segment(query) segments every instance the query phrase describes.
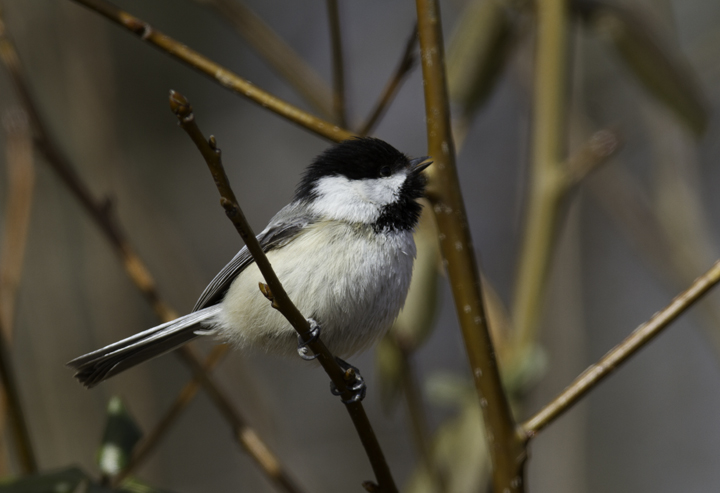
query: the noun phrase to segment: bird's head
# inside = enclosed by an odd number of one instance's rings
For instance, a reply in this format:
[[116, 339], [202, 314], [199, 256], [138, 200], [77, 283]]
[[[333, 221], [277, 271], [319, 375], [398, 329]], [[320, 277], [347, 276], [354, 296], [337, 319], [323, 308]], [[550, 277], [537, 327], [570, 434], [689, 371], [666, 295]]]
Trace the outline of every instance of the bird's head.
[[388, 230], [406, 230], [415, 228], [422, 208], [416, 200], [424, 195], [426, 180], [422, 172], [430, 163], [427, 157], [411, 159], [380, 139], [366, 137], [347, 140], [331, 147], [317, 157], [306, 171], [295, 195], [295, 201], [305, 201], [314, 214], [328, 219], [372, 225], [377, 231]]

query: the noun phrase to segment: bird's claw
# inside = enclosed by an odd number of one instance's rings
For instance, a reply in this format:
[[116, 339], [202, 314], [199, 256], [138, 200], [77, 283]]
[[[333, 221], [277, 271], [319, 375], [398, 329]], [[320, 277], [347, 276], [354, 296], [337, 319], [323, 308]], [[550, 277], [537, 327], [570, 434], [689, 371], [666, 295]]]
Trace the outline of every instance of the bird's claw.
[[298, 335], [298, 345], [297, 350], [300, 357], [307, 361], [315, 360], [320, 354], [312, 354], [308, 347], [308, 345], [318, 340], [320, 333], [320, 326], [314, 319], [307, 319], [310, 326], [310, 332], [304, 335]]
[[[352, 394], [350, 397], [341, 399], [344, 404], [349, 404], [359, 402], [363, 400], [366, 394], [367, 388], [359, 369], [353, 366], [341, 359], [336, 357], [336, 360], [339, 365], [344, 371], [344, 378], [347, 383], [346, 386], [346, 391], [350, 391]], [[330, 381], [331, 394], [339, 396], [343, 394], [337, 387], [334, 382]]]

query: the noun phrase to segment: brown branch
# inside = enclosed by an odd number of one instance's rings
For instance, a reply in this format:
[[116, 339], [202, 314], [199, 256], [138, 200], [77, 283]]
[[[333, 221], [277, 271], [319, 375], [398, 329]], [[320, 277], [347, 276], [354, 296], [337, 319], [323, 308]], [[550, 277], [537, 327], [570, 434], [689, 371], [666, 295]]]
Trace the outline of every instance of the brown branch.
[[[37, 472], [37, 463], [10, 356], [9, 349], [12, 331], [12, 313], [14, 306], [16, 289], [19, 282], [34, 185], [34, 177], [31, 139], [26, 116], [21, 110], [5, 123], [8, 128], [7, 159], [9, 178], [8, 204], [2, 253], [2, 275], [0, 287], [0, 379], [4, 391], [3, 414], [7, 413], [20, 467], [24, 474], [31, 474]], [[7, 41], [4, 34], [4, 25], [0, 17], [0, 50], [5, 54]], [[4, 418], [2, 427], [6, 428], [6, 423]]]
[[580, 375], [561, 393], [540, 411], [523, 424], [522, 428], [527, 437], [531, 438], [570, 408], [589, 391], [596, 386], [618, 367], [651, 341], [665, 328], [688, 309], [720, 281], [720, 261], [718, 261], [704, 274], [695, 281], [688, 289], [681, 293], [665, 308], [656, 314], [647, 322], [641, 325], [622, 342], [610, 351], [599, 361], [588, 368]]
[[331, 39], [333, 76], [333, 107], [335, 120], [340, 127], [347, 127], [345, 84], [345, 70], [343, 56], [343, 51], [339, 9], [337, 0], [326, 0]]
[[385, 87], [379, 99], [370, 115], [357, 134], [363, 136], [368, 135], [373, 129], [377, 123], [384, 114], [396, 95], [398, 90], [417, 62], [417, 58], [415, 54], [415, 47], [417, 43], [417, 23], [413, 28], [411, 35], [408, 39], [400, 61], [395, 72]]
[[415, 445], [420, 455], [420, 459], [426, 470], [433, 490], [439, 493], [447, 492], [447, 481], [440, 466], [434, 458], [433, 449], [428, 430], [427, 420], [419, 383], [413, 366], [412, 353], [397, 341], [392, 342], [397, 345], [401, 360], [401, 380]]
[[121, 10], [105, 0], [74, 0], [134, 33], [142, 40], [156, 47], [180, 61], [206, 75], [224, 87], [250, 100], [300, 126], [332, 141], [338, 142], [352, 137], [351, 133], [331, 123], [316, 117], [260, 89], [244, 79], [179, 42], [155, 29], [147, 23]]
[[[69, 161], [63, 154], [46, 128], [28, 88], [24, 74], [12, 42], [5, 36], [3, 28], [0, 32], [0, 57], [7, 67], [17, 91], [28, 115], [35, 134], [35, 144], [44, 154], [47, 162], [58, 174], [63, 182], [82, 205], [123, 261], [126, 272], [154, 309], [159, 318], [164, 322], [176, 319], [176, 314], [160, 297], [154, 281], [145, 265], [129, 244], [115, 216], [111, 215], [105, 203], [95, 198]], [[227, 402], [229, 402], [211, 378], [204, 374], [198, 377], [198, 372], [202, 373], [202, 366], [196, 356], [188, 346], [183, 346], [176, 352], [193, 370], [207, 391], [212, 395], [218, 395]], [[244, 421], [237, 411], [231, 407], [222, 409], [224, 417], [233, 424]], [[263, 470], [274, 479], [277, 475], [276, 470], [271, 471]], [[261, 467], [268, 461], [257, 460]], [[288, 489], [290, 493], [298, 489]]]
[[263, 57], [273, 69], [289, 83], [310, 104], [327, 117], [332, 117], [332, 109], [330, 99], [331, 90], [324, 81], [278, 34], [244, 3], [238, 0], [194, 0], [198, 3], [209, 5], [215, 9], [235, 27], [237, 31], [255, 51]]
[[189, 135], [203, 156], [213, 177], [221, 197], [221, 203], [226, 213], [245, 243], [267, 284], [261, 284], [261, 289], [271, 302], [273, 308], [278, 309], [292, 325], [323, 367], [339, 392], [351, 417], [365, 449], [378, 482], [375, 491], [388, 492], [397, 492], [396, 487], [383, 453], [368, 419], [361, 402], [350, 402], [353, 394], [347, 383], [355, 379], [351, 372], [344, 372], [320, 338], [311, 338], [311, 328], [307, 320], [289, 298], [271, 266], [243, 213], [231, 188], [221, 160], [221, 155], [213, 136], [207, 141], [196, 124], [192, 109], [186, 98], [175, 91], [171, 91], [170, 98], [171, 108], [178, 118], [181, 126]]
[[439, 6], [437, 0], [417, 0], [418, 24], [424, 82], [429, 153], [436, 165], [432, 171], [428, 194], [437, 218], [441, 251], [445, 261], [467, 352], [486, 427], [493, 466], [493, 485], [496, 492], [511, 492], [524, 491], [523, 466], [526, 459], [525, 440], [519, 433], [513, 418], [507, 397], [502, 386], [483, 301], [479, 267], [475, 254], [457, 174], [451, 128]]
[[15, 301], [22, 274], [35, 185], [35, 169], [32, 136], [27, 116], [22, 109], [17, 107], [8, 111], [2, 118], [6, 133], [7, 193], [7, 202], [3, 232], [0, 244], [0, 317], [7, 332], [3, 334], [9, 342], [12, 341], [14, 318]]

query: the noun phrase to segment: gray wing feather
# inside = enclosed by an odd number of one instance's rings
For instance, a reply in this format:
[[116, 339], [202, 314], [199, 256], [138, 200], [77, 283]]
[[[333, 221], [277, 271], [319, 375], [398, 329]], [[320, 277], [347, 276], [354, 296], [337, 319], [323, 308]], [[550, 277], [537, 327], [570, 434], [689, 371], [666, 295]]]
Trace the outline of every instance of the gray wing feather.
[[[301, 203], [295, 202], [285, 207], [272, 218], [268, 227], [256, 237], [265, 253], [273, 249], [282, 247], [293, 240], [303, 229], [315, 220], [313, 216], [309, 214], [305, 205]], [[194, 306], [193, 312], [220, 302], [234, 279], [249, 265], [254, 261], [247, 247], [243, 247], [235, 256], [215, 277], [207, 286]]]

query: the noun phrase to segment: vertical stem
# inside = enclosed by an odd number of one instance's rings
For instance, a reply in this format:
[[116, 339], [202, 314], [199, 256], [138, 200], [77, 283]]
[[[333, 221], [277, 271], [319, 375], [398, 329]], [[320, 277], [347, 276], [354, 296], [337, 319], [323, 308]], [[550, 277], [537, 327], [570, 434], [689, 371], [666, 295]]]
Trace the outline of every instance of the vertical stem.
[[333, 106], [336, 123], [345, 129], [346, 125], [345, 86], [344, 61], [343, 58], [342, 41], [338, 3], [337, 0], [327, 0], [327, 5], [331, 38], [333, 69]]
[[425, 96], [429, 153], [435, 162], [428, 191], [437, 219], [441, 250], [446, 266], [460, 324], [483, 414], [493, 466], [493, 490], [499, 493], [524, 491], [523, 468], [526, 457], [524, 437], [520, 436], [501, 382], [483, 303], [479, 267], [475, 256], [455, 164], [454, 144], [452, 139], [439, 6], [437, 0], [416, 0]]
[[432, 452], [432, 446], [429, 435], [426, 415], [419, 384], [413, 367], [411, 353], [404, 348], [401, 348], [402, 358], [402, 384], [414, 440], [420, 455], [420, 458], [426, 469], [434, 491], [439, 492], [446, 492], [446, 486], [441, 469], [434, 459]]
[[526, 214], [526, 226], [515, 290], [513, 320], [522, 349], [528, 349], [534, 338], [541, 311], [542, 296], [555, 237], [559, 204], [565, 188], [562, 165], [564, 150], [566, 70], [566, 60], [567, 0], [538, 0], [537, 5], [537, 22], [538, 26], [535, 87], [533, 115], [533, 140], [530, 188]]
[[7, 345], [7, 340], [3, 334], [6, 332], [5, 328], [1, 327], [2, 323], [0, 320], [0, 381], [5, 392], [6, 399], [11, 431], [14, 438], [17, 449], [18, 458], [23, 474], [31, 474], [37, 472], [37, 464], [22, 406], [18, 388], [16, 384], [17, 380], [13, 370]]

